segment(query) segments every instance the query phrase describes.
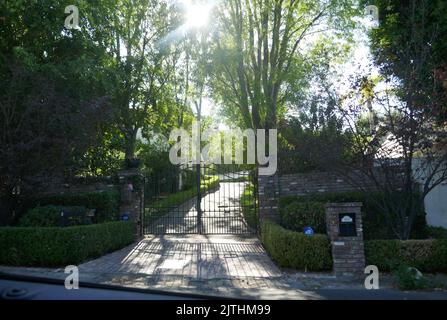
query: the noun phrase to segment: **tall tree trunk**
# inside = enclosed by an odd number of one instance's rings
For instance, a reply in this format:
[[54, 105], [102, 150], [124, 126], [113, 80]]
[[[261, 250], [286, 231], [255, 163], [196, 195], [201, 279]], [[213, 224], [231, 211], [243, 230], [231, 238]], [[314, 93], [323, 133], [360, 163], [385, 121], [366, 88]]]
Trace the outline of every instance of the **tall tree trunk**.
[[136, 139], [137, 134], [137, 130], [133, 129], [132, 129], [130, 133], [126, 134], [126, 138], [125, 155], [125, 159], [127, 160], [131, 160], [135, 159]]

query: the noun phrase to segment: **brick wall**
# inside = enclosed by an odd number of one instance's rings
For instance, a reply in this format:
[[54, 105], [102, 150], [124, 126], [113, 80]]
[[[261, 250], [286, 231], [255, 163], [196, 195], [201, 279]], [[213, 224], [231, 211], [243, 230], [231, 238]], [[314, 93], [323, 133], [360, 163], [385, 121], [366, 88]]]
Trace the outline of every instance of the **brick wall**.
[[[294, 195], [303, 195], [315, 193], [336, 193], [349, 192], [363, 190], [375, 190], [376, 188], [373, 182], [364, 176], [362, 179], [360, 174], [353, 173], [349, 176], [343, 176], [327, 172], [313, 172], [309, 173], [283, 175], [279, 176], [278, 180], [279, 190], [279, 197]], [[353, 183], [353, 181], [361, 181], [361, 183]]]
[[279, 197], [279, 193], [278, 182], [279, 176], [276, 174], [272, 176], [266, 176], [258, 175], [258, 184], [259, 206], [259, 218], [261, 222], [267, 219], [272, 221], [279, 222], [278, 201]]
[[371, 190], [376, 190], [375, 184], [369, 179], [357, 171], [353, 171], [348, 175], [346, 174], [342, 175], [326, 172], [317, 172], [293, 174], [282, 175], [278, 173], [272, 176], [264, 176], [258, 175], [259, 200], [260, 220], [267, 219], [275, 221], [279, 221], [279, 211], [278, 213], [279, 198], [286, 196], [303, 195], [317, 193], [338, 193]]

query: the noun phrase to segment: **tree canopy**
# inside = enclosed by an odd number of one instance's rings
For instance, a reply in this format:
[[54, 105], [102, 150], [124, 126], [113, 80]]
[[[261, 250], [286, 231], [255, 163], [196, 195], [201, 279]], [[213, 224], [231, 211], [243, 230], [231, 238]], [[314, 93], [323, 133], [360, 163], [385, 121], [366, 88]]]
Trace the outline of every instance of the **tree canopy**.
[[[173, 168], [167, 158], [170, 145], [169, 134], [174, 128], [191, 129], [194, 120], [202, 120], [202, 131], [220, 124], [243, 129], [279, 129], [279, 157], [283, 172], [290, 168], [298, 171], [343, 169], [350, 167], [368, 173], [373, 180], [377, 167], [402, 179], [400, 191], [377, 178], [377, 183], [387, 194], [404, 193], [402, 205], [384, 206], [384, 210], [396, 218], [395, 229], [401, 238], [408, 237], [414, 218], [414, 201], [420, 201], [447, 177], [446, 129], [447, 104], [447, 4], [440, 0], [377, 0], [372, 3], [361, 0], [230, 0], [225, 1], [187, 0], [78, 0], [73, 3], [67, 0], [0, 0], [0, 192], [2, 198], [14, 198], [18, 186], [31, 192], [45, 180], [112, 175], [140, 157], [145, 172], [167, 172]], [[361, 22], [366, 4], [378, 6], [379, 25], [369, 30]], [[65, 26], [67, 5], [79, 10], [79, 27]], [[422, 194], [417, 200], [412, 196], [417, 190]], [[416, 161], [421, 169], [418, 175], [414, 168]], [[368, 53], [359, 59], [358, 51]], [[213, 148], [222, 147], [216, 141]]]

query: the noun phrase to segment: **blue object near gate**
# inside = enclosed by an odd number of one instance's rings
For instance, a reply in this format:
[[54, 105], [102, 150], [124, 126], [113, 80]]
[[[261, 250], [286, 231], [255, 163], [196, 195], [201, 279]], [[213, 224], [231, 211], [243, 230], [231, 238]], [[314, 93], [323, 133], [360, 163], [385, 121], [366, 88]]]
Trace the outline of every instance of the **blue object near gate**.
[[121, 215], [121, 219], [119, 220], [124, 221], [129, 221], [130, 217], [129, 214], [126, 213]]
[[304, 234], [307, 236], [312, 236], [314, 235], [314, 231], [312, 227], [305, 227], [304, 230]]

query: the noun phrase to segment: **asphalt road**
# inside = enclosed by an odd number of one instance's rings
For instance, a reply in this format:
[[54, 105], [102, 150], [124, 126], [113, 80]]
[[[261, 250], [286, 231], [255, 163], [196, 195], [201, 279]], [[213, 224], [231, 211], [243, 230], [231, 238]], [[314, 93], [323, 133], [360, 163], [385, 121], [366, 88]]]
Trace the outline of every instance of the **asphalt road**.
[[386, 290], [362, 290], [340, 289], [323, 289], [315, 291], [315, 294], [320, 297], [316, 299], [337, 300], [447, 300], [447, 291], [442, 291], [424, 292], [415, 291], [407, 292], [384, 289]]

